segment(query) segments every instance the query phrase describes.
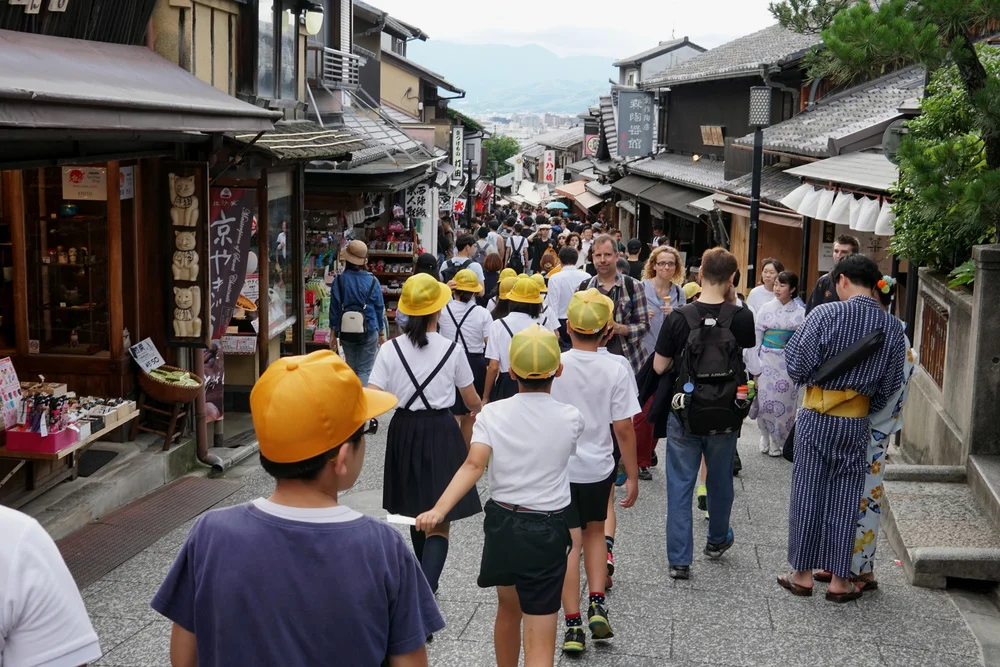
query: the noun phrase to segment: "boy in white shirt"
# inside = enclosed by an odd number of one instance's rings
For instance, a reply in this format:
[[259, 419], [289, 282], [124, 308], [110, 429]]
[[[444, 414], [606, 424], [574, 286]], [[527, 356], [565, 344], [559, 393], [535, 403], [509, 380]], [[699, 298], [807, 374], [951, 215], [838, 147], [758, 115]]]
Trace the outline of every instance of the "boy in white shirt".
[[567, 309], [568, 323], [573, 349], [563, 355], [563, 374], [553, 383], [552, 394], [555, 399], [575, 406], [585, 415], [586, 427], [569, 466], [572, 502], [568, 513], [573, 540], [563, 592], [563, 604], [567, 628], [563, 648], [563, 652], [578, 653], [585, 649], [585, 637], [579, 604], [580, 592], [579, 557], [582, 548], [589, 587], [588, 624], [594, 639], [603, 640], [613, 637], [605, 604], [607, 549], [605, 538], [605, 520], [616, 474], [612, 428], [617, 440], [626, 472], [626, 498], [620, 503], [624, 507], [634, 506], [638, 493], [638, 473], [632, 417], [641, 411], [629, 372], [619, 363], [598, 351], [609, 325], [613, 323], [613, 310], [608, 299], [594, 288], [574, 294]]
[[510, 375], [518, 380], [519, 392], [506, 400], [486, 404], [476, 420], [469, 456], [433, 509], [417, 516], [416, 530], [430, 530], [442, 520], [455, 504], [476, 485], [489, 461], [489, 479], [492, 498], [485, 504], [485, 539], [478, 585], [483, 588], [496, 587], [499, 601], [494, 633], [496, 659], [499, 667], [516, 667], [521, 647], [521, 624], [523, 619], [525, 664], [532, 667], [553, 665], [558, 615], [567, 566], [566, 552], [572, 542], [566, 512], [571, 500], [568, 466], [586, 423], [578, 408], [555, 401], [550, 394], [553, 381], [562, 371], [557, 336], [536, 324], [513, 335], [509, 350]]

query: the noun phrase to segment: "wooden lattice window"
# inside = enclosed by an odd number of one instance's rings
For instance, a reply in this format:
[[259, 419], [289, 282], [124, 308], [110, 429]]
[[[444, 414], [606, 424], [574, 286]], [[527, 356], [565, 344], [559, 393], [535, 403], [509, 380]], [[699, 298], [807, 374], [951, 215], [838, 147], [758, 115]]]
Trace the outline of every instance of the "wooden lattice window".
[[939, 387], [943, 389], [943, 385], [947, 344], [947, 329], [948, 325], [947, 310], [943, 307], [926, 299], [926, 296], [922, 316], [922, 325], [919, 355], [919, 362]]

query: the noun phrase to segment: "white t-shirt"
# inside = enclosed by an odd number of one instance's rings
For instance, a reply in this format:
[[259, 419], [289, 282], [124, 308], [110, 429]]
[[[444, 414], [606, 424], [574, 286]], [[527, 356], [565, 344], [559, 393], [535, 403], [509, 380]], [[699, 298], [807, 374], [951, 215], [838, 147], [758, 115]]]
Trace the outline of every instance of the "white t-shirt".
[[[416, 395], [416, 388], [408, 375], [396, 350], [397, 343], [418, 382], [422, 384], [437, 366], [453, 343], [436, 332], [427, 334], [428, 345], [419, 349], [404, 335], [396, 338], [380, 347], [368, 382], [396, 396], [399, 408], [405, 408], [410, 399]], [[456, 397], [455, 387], [463, 388], [473, 384], [474, 378], [468, 360], [461, 347], [457, 345], [445, 364], [423, 392], [429, 404], [429, 408], [435, 410], [453, 407]], [[429, 409], [417, 396], [408, 409], [416, 411]]]
[[569, 472], [571, 483], [594, 483], [606, 479], [614, 469], [613, 451], [614, 447], [611, 432], [611, 424], [616, 421], [630, 419], [640, 411], [634, 379], [629, 380], [630, 372], [622, 365], [605, 354], [574, 349], [562, 354], [563, 373], [553, 381], [552, 395], [555, 400], [576, 406], [585, 417], [586, 427], [578, 443], [576, 454], [570, 459]]
[[584, 417], [577, 408], [557, 401], [546, 393], [520, 393], [508, 399], [487, 404], [477, 417], [473, 429], [472, 442], [489, 446], [493, 451], [488, 471], [491, 497], [496, 501], [542, 511], [558, 511], [570, 505], [568, 462], [576, 450], [577, 442], [585, 427]]
[[[443, 270], [450, 264], [460, 267], [467, 261], [472, 259], [468, 257], [454, 257], [441, 264], [441, 273], [438, 278], [443, 281]], [[471, 260], [468, 265], [464, 267], [474, 272], [478, 278], [481, 285], [485, 279], [483, 269], [479, 263]]]
[[550, 278], [548, 284], [548, 302], [558, 319], [567, 319], [567, 309], [572, 296], [583, 281], [591, 277], [587, 272], [576, 268], [562, 267], [564, 268]]
[[554, 333], [559, 328], [559, 322], [553, 309], [543, 302], [540, 320], [540, 325]]
[[[512, 336], [534, 324], [543, 324], [543, 320], [535, 320], [525, 313], [516, 312], [509, 314], [503, 318], [493, 321], [488, 338], [485, 355], [487, 359], [499, 361], [499, 368], [502, 373], [507, 373], [509, 369], [509, 350]], [[510, 330], [509, 334], [503, 325], [504, 321]]]
[[747, 304], [755, 314], [760, 311], [761, 307], [775, 298], [774, 292], [768, 291], [763, 285], [759, 285], [752, 289], [746, 299]]
[[36, 520], [12, 509], [0, 506], [0, 664], [5, 667], [76, 667], [100, 659], [102, 652], [79, 591], [54, 542]]
[[510, 257], [508, 259], [506, 265], [510, 265], [509, 259], [519, 253], [521, 254], [522, 262], [527, 269], [527, 263], [525, 260], [525, 251], [528, 246], [527, 240], [522, 236], [518, 235], [514, 235], [507, 241], [507, 251]]
[[498, 247], [499, 239], [501, 238], [499, 233], [493, 231], [489, 231], [488, 235], [486, 240], [489, 246], [489, 253], [495, 253], [499, 254], [499, 245]]
[[[461, 348], [464, 340], [468, 353], [481, 353], [485, 352], [486, 340], [493, 322], [492, 318], [486, 309], [476, 304], [475, 299], [465, 303], [457, 300], [452, 300], [441, 313], [438, 323], [438, 331], [443, 337], [458, 342]], [[458, 338], [456, 324], [462, 324], [462, 338]], [[467, 319], [462, 323], [467, 314]]]
[[638, 396], [639, 391], [633, 370], [630, 363], [627, 358], [619, 354], [613, 354], [605, 347], [600, 347], [597, 352], [602, 355], [605, 355], [613, 360], [621, 366], [627, 373], [636, 396]]

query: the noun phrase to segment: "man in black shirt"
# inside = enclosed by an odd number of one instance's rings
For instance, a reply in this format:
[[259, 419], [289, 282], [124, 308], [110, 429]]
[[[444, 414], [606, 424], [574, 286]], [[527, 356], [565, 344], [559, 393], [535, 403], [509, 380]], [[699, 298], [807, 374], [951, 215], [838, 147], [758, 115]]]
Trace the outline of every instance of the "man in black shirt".
[[542, 255], [550, 248], [555, 251], [557, 247], [556, 243], [550, 237], [551, 227], [544, 217], [540, 217], [536, 232], [532, 233], [528, 238], [531, 257], [530, 264], [532, 273], [537, 273], [541, 270], [540, 263]]
[[627, 247], [627, 259], [629, 266], [629, 275], [633, 278], [641, 281], [643, 278], [643, 273], [645, 266], [645, 262], [639, 259], [639, 255], [642, 249], [642, 243], [637, 237], [629, 240]]
[[[691, 501], [703, 456], [707, 470], [709, 523], [707, 543], [703, 552], [711, 559], [717, 559], [733, 545], [734, 537], [729, 522], [734, 495], [733, 482], [733, 468], [738, 432], [719, 435], [698, 435], [688, 432], [674, 413], [667, 417], [667, 478], [672, 481], [668, 486], [667, 547], [670, 576], [676, 579], [687, 579], [693, 556]], [[721, 248], [715, 248], [704, 252], [700, 270], [702, 293], [696, 304], [682, 308], [695, 308], [700, 318], [721, 318], [725, 303], [738, 308], [728, 326], [738, 347], [745, 349], [754, 347], [756, 342], [753, 313], [747, 308], [740, 307], [733, 282], [738, 266], [734, 255]], [[658, 374], [668, 373], [684, 352], [691, 329], [682, 309], [674, 309], [666, 318], [658, 336], [653, 365]]]
[[[806, 304], [806, 316], [817, 306], [827, 303], [833, 303], [839, 301], [835, 285], [830, 281], [829, 273], [819, 278]], [[833, 261], [835, 266], [842, 259], [848, 256], [859, 253], [860, 245], [859, 239], [853, 236], [844, 234], [837, 237], [833, 245]]]

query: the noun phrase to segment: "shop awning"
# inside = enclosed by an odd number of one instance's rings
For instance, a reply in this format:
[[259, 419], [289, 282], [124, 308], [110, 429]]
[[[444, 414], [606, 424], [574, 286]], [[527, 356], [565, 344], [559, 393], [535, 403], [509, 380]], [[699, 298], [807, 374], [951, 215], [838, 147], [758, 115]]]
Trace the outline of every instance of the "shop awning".
[[128, 46], [0, 30], [0, 127], [114, 131], [204, 132], [257, 132], [270, 130], [281, 114], [243, 102], [202, 81], [143, 46]]
[[658, 181], [634, 175], [629, 175], [612, 183], [611, 186], [613, 190], [623, 193], [632, 197], [636, 197], [642, 192], [651, 188], [656, 185]]
[[587, 181], [574, 181], [555, 188], [555, 195], [570, 198], [586, 210], [603, 203], [604, 198], [591, 193], [587, 189]]
[[898, 167], [888, 160], [883, 154], [858, 152], [834, 157], [785, 170], [786, 174], [822, 182], [829, 182], [858, 187], [888, 193], [896, 183], [899, 173]]
[[671, 212], [676, 215], [697, 221], [697, 216], [687, 207], [694, 202], [703, 198], [705, 193], [669, 183], [661, 182], [642, 192], [639, 196], [641, 200]]

